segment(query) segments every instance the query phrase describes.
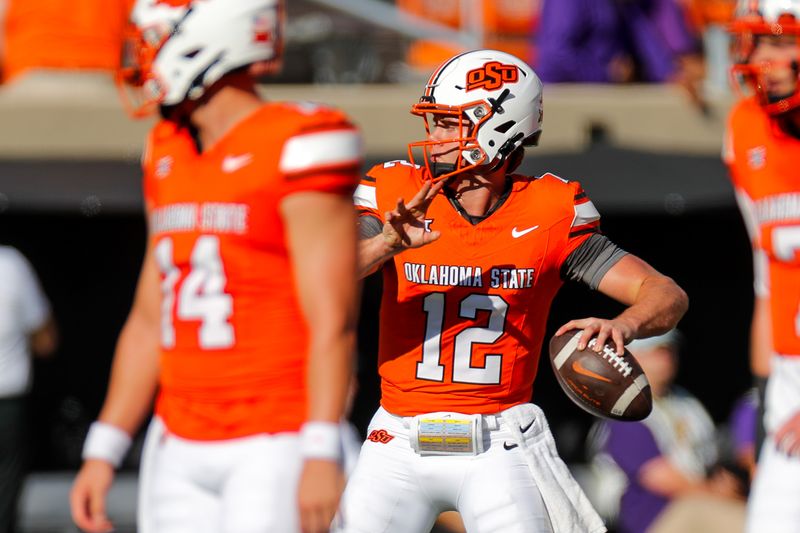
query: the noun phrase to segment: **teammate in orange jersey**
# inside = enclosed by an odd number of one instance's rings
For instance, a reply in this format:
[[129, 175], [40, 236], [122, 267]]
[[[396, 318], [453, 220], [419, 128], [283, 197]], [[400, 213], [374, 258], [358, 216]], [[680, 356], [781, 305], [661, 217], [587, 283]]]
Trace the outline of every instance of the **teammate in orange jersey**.
[[71, 491], [73, 520], [85, 531], [100, 532], [112, 527], [105, 513], [105, 498], [119, 464], [158, 391], [156, 414], [148, 431], [141, 468], [138, 530], [145, 533], [200, 532], [327, 532], [342, 490], [339, 423], [345, 407], [354, 346], [357, 291], [355, 218], [351, 199], [361, 165], [360, 136], [341, 112], [312, 104], [265, 103], [258, 97], [252, 73], [270, 70], [280, 59], [282, 6], [278, 0], [197, 0], [181, 6], [140, 0], [131, 14], [138, 36], [127, 50], [131, 57], [120, 77], [145, 93], [145, 106], [158, 107], [164, 119], [151, 131], [143, 160], [149, 240], [133, 307], [118, 341], [107, 399], [85, 442], [83, 465]]
[[740, 2], [731, 29], [735, 37], [735, 63], [732, 70], [754, 93], [741, 101], [731, 110], [724, 154], [753, 246], [756, 296], [751, 333], [751, 365], [757, 376], [770, 374], [766, 390], [764, 423], [767, 435], [762, 448], [749, 503], [747, 532], [800, 532], [800, 106], [798, 59], [800, 55], [800, 0], [752, 0]]
[[[359, 252], [362, 275], [382, 267], [384, 280], [379, 348], [382, 401], [342, 501], [347, 533], [426, 532], [440, 511], [458, 510], [468, 532], [598, 532], [606, 529], [557, 454], [544, 414], [530, 400], [550, 303], [564, 280], [580, 281], [630, 306], [615, 319], [587, 318], [566, 323], [558, 333], [577, 328], [585, 330], [578, 344], [583, 348], [595, 337], [599, 350], [607, 340], [621, 351], [625, 342], [671, 330], [687, 308], [687, 297], [676, 284], [639, 259], [621, 250], [599, 232], [599, 214], [580, 185], [547, 173], [538, 178], [515, 174], [525, 147], [536, 145], [542, 128], [542, 84], [531, 68], [513, 55], [481, 49], [453, 57], [434, 72], [412, 113], [426, 117], [427, 140], [409, 145], [412, 162], [392, 161], [372, 168], [356, 190], [362, 238]], [[413, 163], [415, 150], [424, 152], [423, 165]]]

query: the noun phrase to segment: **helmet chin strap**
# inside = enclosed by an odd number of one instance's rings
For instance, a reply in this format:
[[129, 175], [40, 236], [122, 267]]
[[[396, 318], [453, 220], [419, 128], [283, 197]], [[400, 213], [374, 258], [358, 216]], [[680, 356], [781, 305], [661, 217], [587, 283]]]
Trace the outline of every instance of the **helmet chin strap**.
[[782, 100], [790, 98], [794, 93], [795, 92], [788, 92], [788, 93], [780, 95], [767, 95], [767, 101], [772, 104], [772, 103], [776, 103]]
[[445, 174], [452, 172], [456, 169], [456, 165], [454, 163], [432, 162], [430, 164], [431, 172], [433, 173], [433, 177], [436, 178]]

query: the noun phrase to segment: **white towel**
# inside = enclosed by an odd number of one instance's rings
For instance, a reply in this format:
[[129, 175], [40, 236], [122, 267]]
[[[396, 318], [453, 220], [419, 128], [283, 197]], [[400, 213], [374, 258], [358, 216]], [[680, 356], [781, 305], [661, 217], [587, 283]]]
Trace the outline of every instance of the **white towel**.
[[515, 406], [502, 412], [501, 417], [525, 457], [534, 478], [540, 490], [555, 533], [603, 533], [607, 530], [599, 516], [557, 452], [555, 442], [543, 412], [538, 406], [529, 403]]

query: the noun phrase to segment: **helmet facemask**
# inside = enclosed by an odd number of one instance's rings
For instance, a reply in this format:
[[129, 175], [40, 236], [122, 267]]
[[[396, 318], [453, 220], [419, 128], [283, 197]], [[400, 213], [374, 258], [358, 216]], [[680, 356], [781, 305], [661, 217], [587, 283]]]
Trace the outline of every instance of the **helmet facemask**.
[[[800, 62], [800, 23], [791, 12], [780, 15], [775, 22], [770, 23], [757, 13], [753, 13], [738, 17], [729, 27], [734, 36], [732, 47], [732, 55], [734, 62], [730, 70], [732, 84], [738, 94], [742, 96], [749, 91], [755, 95], [760, 105], [771, 115], [779, 115], [800, 107], [800, 72], [797, 67]], [[762, 61], [754, 64], [752, 58], [760, 39], [773, 38], [785, 38], [792, 35], [795, 40], [793, 44], [795, 51], [794, 58], [780, 61]], [[794, 79], [794, 88], [783, 94], [769, 94], [768, 81], [775, 73], [783, 71]]]
[[115, 79], [123, 105], [128, 114], [136, 119], [149, 116], [163, 99], [166, 89], [153, 68], [154, 61], [159, 51], [171, 34], [172, 29], [162, 25], [157, 25], [142, 29], [131, 23], [126, 29], [122, 49], [122, 55], [119, 68], [115, 75]]
[[135, 117], [145, 116], [157, 107], [174, 109], [194, 107], [214, 84], [228, 73], [248, 66], [252, 76], [274, 73], [279, 70], [282, 51], [284, 12], [282, 0], [208, 0], [187, 2], [177, 6], [168, 5], [158, 0], [138, 0], [131, 14], [131, 27], [127, 32], [120, 69], [116, 77], [123, 96], [123, 102], [131, 115]]
[[[491, 116], [492, 111], [481, 101], [476, 101], [456, 106], [450, 106], [429, 102], [423, 97], [420, 102], [412, 106], [412, 114], [423, 117], [427, 136], [426, 140], [409, 143], [409, 160], [415, 164], [414, 149], [422, 149], [422, 159], [431, 179], [436, 182], [473, 169], [487, 162], [487, 156], [480, 146], [477, 140], [477, 133], [482, 124]], [[442, 139], [431, 139], [431, 133], [437, 120], [452, 118], [458, 121], [456, 136]], [[432, 150], [435, 146], [452, 145], [450, 151], [457, 151], [455, 163], [450, 164], [433, 161]]]

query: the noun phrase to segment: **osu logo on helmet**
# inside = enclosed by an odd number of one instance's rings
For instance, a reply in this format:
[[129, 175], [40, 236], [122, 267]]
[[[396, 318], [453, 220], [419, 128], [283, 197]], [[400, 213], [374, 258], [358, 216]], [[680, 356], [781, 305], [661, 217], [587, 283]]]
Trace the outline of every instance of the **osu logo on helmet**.
[[500, 88], [506, 83], [513, 83], [518, 81], [518, 68], [514, 65], [509, 65], [494, 61], [486, 62], [482, 67], [471, 70], [467, 74], [467, 82], [466, 91], [482, 88], [488, 90], [495, 90]]

